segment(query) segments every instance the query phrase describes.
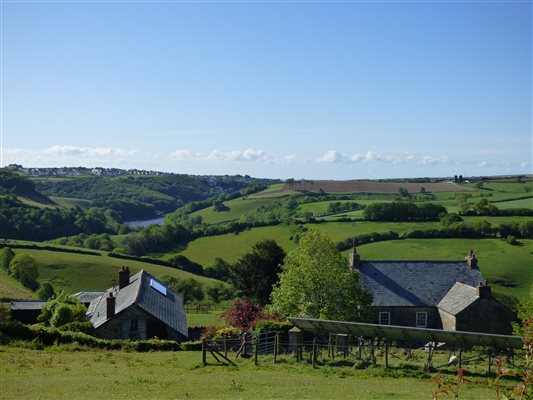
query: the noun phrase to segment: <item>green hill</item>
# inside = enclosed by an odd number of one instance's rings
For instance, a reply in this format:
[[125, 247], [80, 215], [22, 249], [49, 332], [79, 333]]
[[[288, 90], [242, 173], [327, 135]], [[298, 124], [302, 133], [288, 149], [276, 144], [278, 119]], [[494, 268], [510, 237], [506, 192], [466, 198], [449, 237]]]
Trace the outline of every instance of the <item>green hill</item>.
[[165, 274], [179, 278], [192, 278], [203, 284], [219, 282], [213, 279], [193, 274], [177, 269], [153, 264], [146, 262], [132, 261], [109, 257], [103, 252], [98, 252], [101, 256], [35, 249], [23, 249], [13, 248], [14, 252], [28, 254], [35, 258], [40, 265], [39, 270], [39, 282], [50, 281], [56, 290], [64, 290], [69, 293], [74, 293], [84, 290], [103, 290], [109, 288], [113, 283], [117, 283], [118, 272], [122, 266], [128, 265], [133, 273], [144, 269], [159, 278]]
[[9, 275], [4, 271], [0, 269], [0, 299], [5, 300], [11, 299], [30, 300], [37, 299], [37, 295], [29, 289], [25, 287], [19, 282]]

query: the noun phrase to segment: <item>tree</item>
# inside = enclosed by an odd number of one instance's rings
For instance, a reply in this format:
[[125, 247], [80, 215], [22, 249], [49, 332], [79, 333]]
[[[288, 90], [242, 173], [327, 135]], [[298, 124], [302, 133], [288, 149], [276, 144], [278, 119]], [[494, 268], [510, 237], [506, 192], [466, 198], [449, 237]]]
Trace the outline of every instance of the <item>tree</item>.
[[272, 294], [272, 309], [284, 315], [347, 321], [364, 321], [370, 317], [371, 296], [360, 286], [358, 273], [350, 269], [347, 260], [337, 251], [336, 247], [326, 234], [311, 228], [301, 239], [298, 247], [288, 254], [282, 267], [282, 271], [278, 285], [274, 287]]
[[402, 187], [400, 187], [398, 193], [399, 191], [400, 196], [403, 197], [409, 197], [410, 195], [407, 189]]
[[37, 280], [39, 275], [38, 268], [38, 264], [36, 259], [27, 254], [18, 254], [13, 257], [10, 263], [9, 270], [10, 275], [11, 275], [25, 286], [35, 291], [39, 286]]
[[205, 272], [210, 275], [218, 279], [226, 281], [230, 280], [230, 269], [231, 265], [227, 262], [221, 258], [216, 257], [212, 266], [206, 268]]
[[47, 325], [57, 327], [64, 325], [71, 322], [86, 322], [87, 320], [86, 314], [87, 308], [74, 296], [62, 292], [44, 307], [39, 316], [38, 320], [45, 323]]
[[250, 252], [242, 256], [235, 264], [231, 266], [231, 280], [235, 287], [242, 292], [243, 296], [252, 299], [262, 305], [268, 303], [272, 287], [278, 281], [278, 275], [281, 271], [281, 264], [286, 255], [283, 249], [273, 240], [266, 239], [255, 244]]
[[0, 267], [6, 271], [8, 270], [10, 265], [11, 261], [15, 255], [14, 251], [11, 248], [8, 247], [4, 248], [0, 251]]
[[50, 282], [46, 282], [40, 286], [37, 292], [38, 295], [40, 299], [44, 300], [48, 300], [54, 297], [55, 296], [55, 292], [53, 287]]
[[189, 303], [194, 300], [199, 301], [203, 300], [204, 296], [204, 293], [202, 289], [202, 284], [192, 278], [182, 279], [174, 277], [168, 275], [164, 275], [161, 279], [161, 282], [169, 286], [173, 291], [177, 293], [181, 293], [183, 296], [184, 303]]
[[208, 296], [213, 303], [218, 303], [225, 300], [229, 300], [234, 297], [235, 291], [233, 288], [228, 285], [224, 285], [223, 283], [218, 282], [206, 287], [205, 291]]

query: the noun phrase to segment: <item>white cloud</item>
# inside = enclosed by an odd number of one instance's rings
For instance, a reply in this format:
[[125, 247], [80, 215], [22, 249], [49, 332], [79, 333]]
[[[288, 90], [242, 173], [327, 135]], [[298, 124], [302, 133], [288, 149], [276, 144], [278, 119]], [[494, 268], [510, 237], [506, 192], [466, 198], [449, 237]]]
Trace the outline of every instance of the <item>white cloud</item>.
[[483, 167], [481, 168], [489, 166], [489, 163], [486, 161], [481, 162], [478, 166], [479, 167]]
[[194, 155], [192, 151], [188, 149], [180, 149], [170, 153], [170, 157], [176, 160], [189, 160], [194, 157]]
[[349, 161], [349, 158], [345, 155], [335, 150], [328, 150], [323, 156], [319, 158], [320, 163], [321, 162], [330, 163], [338, 163], [345, 162]]
[[244, 150], [233, 150], [225, 152], [217, 150], [213, 150], [206, 154], [198, 152], [199, 153], [194, 153], [190, 150], [186, 149], [181, 150], [177, 150], [171, 153], [170, 157], [176, 160], [189, 160], [196, 159], [194, 160], [223, 161], [227, 162], [238, 161], [244, 161], [248, 162], [261, 161], [271, 161], [275, 158], [262, 150], [258, 149], [249, 148]]
[[35, 161], [40, 160], [54, 160], [58, 158], [65, 159], [76, 159], [80, 157], [87, 159], [105, 159], [121, 157], [127, 157], [132, 156], [138, 153], [138, 149], [131, 149], [94, 147], [62, 146], [57, 145], [43, 149], [22, 149], [18, 148], [14, 149], [2, 149], [5, 156], [14, 156]]
[[293, 154], [289, 154], [284, 157], [284, 161], [287, 163], [292, 163], [296, 161], [297, 160], [297, 156]]
[[109, 148], [109, 147], [104, 148], [100, 147], [93, 148], [93, 147], [64, 146], [55, 145], [55, 146], [50, 147], [43, 150], [29, 150], [30, 152], [34, 152], [38, 155], [53, 155], [71, 157], [69, 156], [106, 157], [117, 157], [130, 156], [135, 154], [139, 151], [135, 149]]
[[449, 162], [447, 161], [449, 161], [447, 156], [439, 157], [428, 156], [424, 156], [421, 161], [421, 164], [426, 165], [444, 164]]

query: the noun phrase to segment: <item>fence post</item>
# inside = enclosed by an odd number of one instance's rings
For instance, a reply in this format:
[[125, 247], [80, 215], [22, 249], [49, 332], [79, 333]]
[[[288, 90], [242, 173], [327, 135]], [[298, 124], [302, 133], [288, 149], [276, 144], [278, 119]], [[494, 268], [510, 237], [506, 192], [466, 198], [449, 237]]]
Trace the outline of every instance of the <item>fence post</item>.
[[276, 349], [277, 354], [281, 354], [281, 347], [280, 332], [276, 332], [276, 336], [277, 350]]
[[385, 364], [387, 370], [389, 368], [388, 357], [389, 343], [387, 340], [385, 343]]
[[202, 341], [202, 361], [204, 366], [206, 366], [207, 362], [206, 361], [206, 338], [203, 338]]
[[277, 334], [277, 332], [274, 339], [274, 354], [273, 363], [276, 364], [277, 358], [278, 346], [278, 342], [279, 338]]
[[255, 340], [254, 358], [254, 365], [258, 366], [258, 357], [259, 339], [259, 333], [256, 333]]
[[227, 357], [227, 339], [225, 335], [223, 338], [223, 340], [224, 356]]
[[316, 336], [313, 340], [312, 358], [312, 367], [315, 368], [316, 366], [317, 353]]
[[246, 357], [248, 356], [247, 349], [247, 335], [246, 331], [243, 336], [243, 352], [242, 357]]

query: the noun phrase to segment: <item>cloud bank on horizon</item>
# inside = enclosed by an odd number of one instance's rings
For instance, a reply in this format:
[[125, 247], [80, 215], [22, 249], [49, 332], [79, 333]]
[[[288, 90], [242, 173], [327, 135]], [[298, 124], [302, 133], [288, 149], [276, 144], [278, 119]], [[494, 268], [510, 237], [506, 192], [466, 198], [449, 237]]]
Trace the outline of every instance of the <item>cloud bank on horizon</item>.
[[[513, 173], [529, 173], [532, 167], [531, 162], [513, 163], [501, 162], [495, 165], [485, 160], [470, 160], [465, 163], [446, 155], [432, 156], [410, 152], [388, 156], [369, 150], [363, 153], [346, 154], [336, 150], [327, 150], [319, 157], [301, 157], [294, 154], [272, 154], [260, 149], [249, 148], [226, 151], [213, 150], [206, 152], [196, 152], [189, 149], [178, 149], [165, 153], [152, 153], [130, 148], [96, 148], [55, 145], [45, 149], [4, 149], [5, 164], [21, 164], [26, 167], [60, 167], [64, 166], [105, 167], [152, 169], [168, 172], [199, 174], [246, 174], [250, 171], [257, 171], [257, 176], [275, 178], [301, 177], [319, 179], [331, 179], [333, 174], [340, 179], [385, 178], [428, 176], [449, 176], [467, 171], [474, 176]], [[313, 171], [316, 167], [325, 174], [309, 174], [304, 171]], [[381, 166], [388, 167], [389, 175], [381, 175]], [[407, 175], [412, 170], [424, 171], [418, 175]], [[261, 175], [263, 170], [276, 171], [273, 173]]]
[[532, 173], [532, 29], [532, 2], [368, 2], [287, 2], [1, 2], [2, 72], [0, 138], [0, 167], [13, 163], [29, 167], [94, 166], [147, 169], [190, 174], [238, 174], [276, 178], [343, 179], [496, 175]]

